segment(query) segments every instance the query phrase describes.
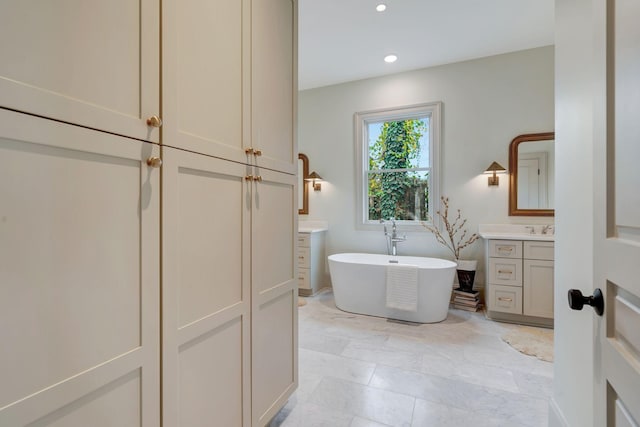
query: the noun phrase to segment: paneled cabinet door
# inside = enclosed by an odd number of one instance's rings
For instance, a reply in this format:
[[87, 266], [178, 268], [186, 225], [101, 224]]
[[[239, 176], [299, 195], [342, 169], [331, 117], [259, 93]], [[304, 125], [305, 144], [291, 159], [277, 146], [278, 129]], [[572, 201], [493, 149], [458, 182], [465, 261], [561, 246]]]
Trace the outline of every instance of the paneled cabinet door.
[[4, 0], [0, 5], [0, 106], [112, 133], [155, 142], [159, 141], [159, 130], [146, 124], [147, 118], [159, 114], [159, 0], [77, 0], [37, 2], [30, 0]]
[[280, 409], [297, 386], [298, 381], [297, 364], [297, 262], [294, 262], [297, 242], [297, 196], [294, 176], [256, 168], [255, 174], [261, 178], [253, 183], [252, 237], [252, 285], [251, 289], [252, 305], [252, 386], [253, 426], [264, 426]]
[[188, 1], [164, 0], [162, 4], [163, 56], [163, 112], [165, 119], [162, 144], [240, 162], [246, 162], [249, 158], [245, 152], [245, 147], [250, 145], [250, 68], [251, 0], [192, 0]]
[[297, 2], [292, 0], [253, 0], [252, 5], [252, 113], [251, 146], [256, 150], [260, 150], [261, 155], [257, 157], [257, 162], [260, 166], [293, 174], [297, 172], [297, 149], [295, 143], [295, 126], [297, 83], [297, 60], [296, 56], [297, 46]]
[[523, 291], [523, 314], [531, 316], [550, 318], [554, 318], [554, 261], [544, 260], [532, 260], [524, 259], [524, 266]]
[[159, 156], [159, 146], [0, 109], [0, 326], [0, 379], [0, 426], [28, 425], [78, 427], [95, 426], [135, 426], [158, 427], [159, 421], [159, 171], [147, 165], [146, 159]]
[[246, 180], [247, 166], [232, 162], [163, 146], [163, 299], [163, 423], [164, 427], [231, 426], [251, 426], [250, 401], [250, 225], [252, 180]]

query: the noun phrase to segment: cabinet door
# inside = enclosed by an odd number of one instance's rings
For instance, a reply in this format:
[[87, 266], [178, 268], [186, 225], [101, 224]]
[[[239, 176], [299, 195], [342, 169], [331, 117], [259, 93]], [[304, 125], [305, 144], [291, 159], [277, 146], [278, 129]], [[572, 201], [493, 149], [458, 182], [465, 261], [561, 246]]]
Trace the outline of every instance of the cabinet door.
[[0, 6], [0, 106], [112, 133], [155, 142], [159, 140], [158, 129], [146, 126], [146, 118], [159, 114], [159, 0], [73, 0], [59, 1], [3, 0]]
[[233, 426], [249, 426], [251, 421], [250, 404], [250, 239], [249, 235], [252, 182], [245, 181], [246, 167], [240, 164], [167, 147], [163, 147], [163, 332], [163, 423], [164, 427]]
[[0, 379], [0, 426], [78, 426], [140, 426], [157, 427], [159, 423], [159, 171], [146, 165], [146, 158], [159, 155], [159, 146], [0, 109], [0, 326]]
[[550, 318], [554, 317], [553, 309], [554, 297], [553, 299], [554, 289], [554, 262], [541, 260], [524, 260], [523, 295], [523, 314], [531, 316]]
[[252, 385], [253, 426], [264, 426], [280, 409], [297, 386], [297, 264], [294, 260], [297, 234], [297, 196], [294, 176], [264, 170], [260, 170], [262, 181], [254, 183], [252, 222]]
[[250, 0], [164, 0], [162, 4], [163, 12], [163, 112], [164, 116], [163, 135], [163, 144], [240, 162], [246, 162], [248, 158], [243, 148], [250, 145], [250, 122], [248, 117], [250, 110]]
[[295, 125], [297, 83], [296, 74], [297, 61], [296, 56], [296, 19], [297, 13], [296, 2], [289, 0], [257, 0], [252, 3], [252, 147], [261, 151], [262, 155], [257, 158], [257, 163], [263, 167], [282, 171], [288, 173], [295, 174], [297, 170], [297, 148], [295, 144]]

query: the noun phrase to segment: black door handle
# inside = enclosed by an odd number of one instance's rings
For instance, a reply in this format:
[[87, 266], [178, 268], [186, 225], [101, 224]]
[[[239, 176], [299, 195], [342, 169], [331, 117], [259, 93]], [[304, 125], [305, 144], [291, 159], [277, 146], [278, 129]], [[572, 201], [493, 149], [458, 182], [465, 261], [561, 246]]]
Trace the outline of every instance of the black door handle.
[[593, 296], [584, 297], [580, 290], [574, 289], [570, 289], [568, 292], [568, 302], [571, 309], [576, 310], [581, 310], [585, 304], [593, 307], [596, 313], [600, 316], [602, 316], [604, 312], [604, 300], [603, 295], [600, 289], [596, 288], [594, 292]]

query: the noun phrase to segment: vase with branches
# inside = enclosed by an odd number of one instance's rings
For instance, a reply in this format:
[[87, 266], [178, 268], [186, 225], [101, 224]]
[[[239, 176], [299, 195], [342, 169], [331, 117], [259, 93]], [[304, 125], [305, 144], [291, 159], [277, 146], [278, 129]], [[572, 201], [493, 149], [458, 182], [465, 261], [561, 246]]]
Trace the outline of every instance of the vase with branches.
[[442, 231], [433, 225], [422, 222], [422, 226], [435, 235], [437, 241], [450, 250], [458, 265], [457, 271], [459, 284], [461, 289], [471, 291], [473, 286], [477, 261], [473, 260], [460, 260], [461, 251], [475, 242], [480, 237], [475, 233], [469, 234], [466, 228], [467, 219], [462, 218], [460, 209], [457, 209], [457, 213], [454, 218], [449, 219], [449, 197], [441, 197], [442, 210], [437, 210], [436, 215], [441, 219], [444, 230]]

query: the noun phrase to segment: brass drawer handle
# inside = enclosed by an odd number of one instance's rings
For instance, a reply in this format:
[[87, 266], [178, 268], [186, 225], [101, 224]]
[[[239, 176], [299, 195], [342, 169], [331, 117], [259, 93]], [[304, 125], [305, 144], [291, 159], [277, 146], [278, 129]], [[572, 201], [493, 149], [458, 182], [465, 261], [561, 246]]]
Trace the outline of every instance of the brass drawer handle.
[[513, 271], [507, 270], [498, 270], [498, 274], [513, 274]]
[[511, 252], [513, 251], [513, 247], [499, 247], [496, 249], [500, 252], [504, 251], [507, 252]]
[[497, 299], [500, 301], [511, 302], [513, 301], [512, 298], [500, 297]]

